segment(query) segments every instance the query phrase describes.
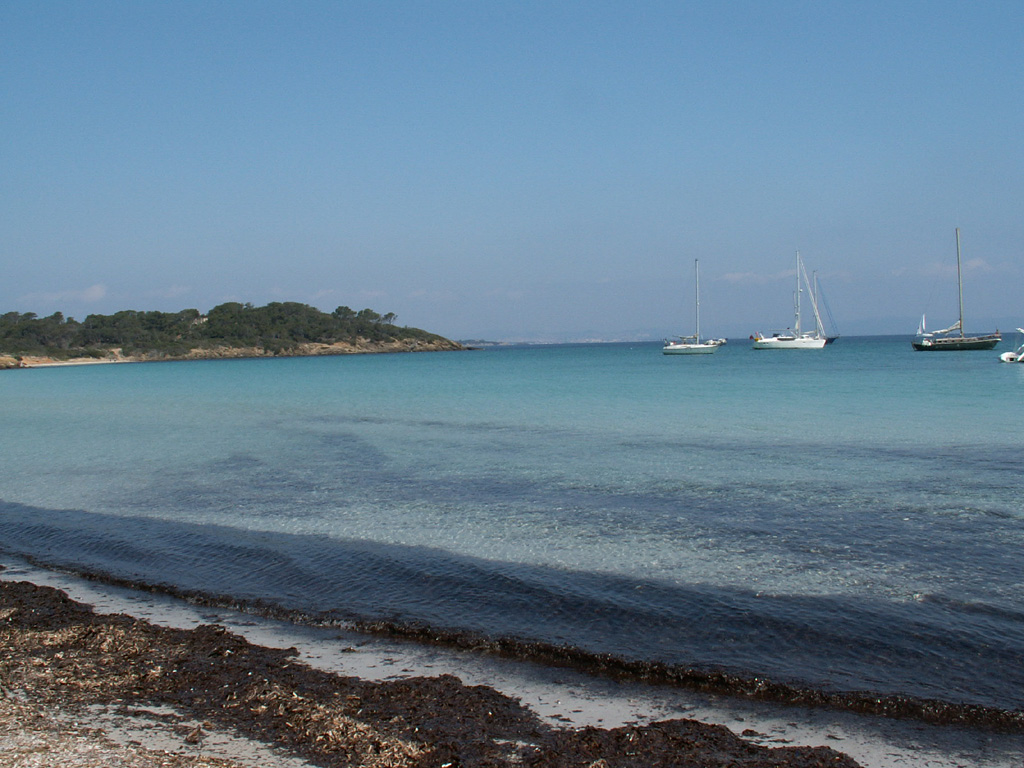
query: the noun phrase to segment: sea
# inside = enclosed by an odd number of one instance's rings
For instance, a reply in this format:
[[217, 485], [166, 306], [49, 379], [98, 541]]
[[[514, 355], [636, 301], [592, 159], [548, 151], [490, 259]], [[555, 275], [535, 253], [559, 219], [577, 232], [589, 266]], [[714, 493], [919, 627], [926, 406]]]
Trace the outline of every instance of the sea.
[[175, 594], [213, 597], [299, 622], [369, 623], [485, 642], [504, 639], [622, 665], [643, 665], [751, 686], [940, 703], [1019, 715], [1024, 706], [1024, 448], [1019, 411], [1024, 393], [1024, 366], [1001, 364], [997, 352], [915, 353], [908, 337], [843, 337], [821, 351], [758, 351], [736, 338], [710, 356], [665, 356], [655, 342], [504, 346], [449, 352], [38, 367], [0, 372], [0, 552], [44, 565]]

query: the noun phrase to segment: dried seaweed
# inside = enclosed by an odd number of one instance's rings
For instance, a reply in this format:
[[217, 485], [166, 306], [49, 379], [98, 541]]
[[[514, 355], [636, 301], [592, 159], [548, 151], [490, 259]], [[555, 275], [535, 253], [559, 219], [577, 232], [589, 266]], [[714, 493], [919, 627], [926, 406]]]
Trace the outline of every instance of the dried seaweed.
[[[722, 727], [686, 720], [665, 721], [641, 727], [565, 729], [548, 725], [515, 700], [484, 686], [468, 686], [452, 675], [377, 682], [319, 671], [297, 661], [295, 650], [259, 647], [219, 626], [205, 625], [189, 630], [162, 627], [125, 615], [98, 615], [61, 591], [24, 582], [0, 582], [0, 682], [9, 691], [18, 690], [44, 705], [66, 708], [94, 704], [123, 705], [169, 705], [205, 723], [284, 748], [316, 765], [372, 768], [573, 767], [747, 766], [856, 767], [854, 760], [829, 748], [770, 748], [752, 744]], [[198, 729], [188, 738], [202, 740]]]

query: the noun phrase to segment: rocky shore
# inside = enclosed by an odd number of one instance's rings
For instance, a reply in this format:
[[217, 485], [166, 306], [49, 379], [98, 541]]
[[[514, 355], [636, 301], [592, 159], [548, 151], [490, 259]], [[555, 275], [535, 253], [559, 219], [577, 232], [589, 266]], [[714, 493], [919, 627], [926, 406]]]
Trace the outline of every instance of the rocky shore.
[[[298, 661], [294, 651], [257, 646], [215, 624], [189, 629], [164, 628], [123, 614], [102, 615], [53, 588], [20, 581], [0, 581], [0, 751], [5, 765], [33, 768], [39, 766], [255, 766], [364, 766], [368, 768], [453, 768], [517, 766], [601, 768], [677, 766], [791, 766], [852, 768], [857, 762], [828, 747], [767, 747], [756, 745], [724, 727], [683, 719], [611, 728], [562, 728], [544, 721], [519, 702], [484, 685], [468, 686], [452, 675], [373, 681], [318, 670]], [[206, 747], [214, 742], [236, 745], [218, 757]], [[135, 737], [114, 739], [127, 731]]]

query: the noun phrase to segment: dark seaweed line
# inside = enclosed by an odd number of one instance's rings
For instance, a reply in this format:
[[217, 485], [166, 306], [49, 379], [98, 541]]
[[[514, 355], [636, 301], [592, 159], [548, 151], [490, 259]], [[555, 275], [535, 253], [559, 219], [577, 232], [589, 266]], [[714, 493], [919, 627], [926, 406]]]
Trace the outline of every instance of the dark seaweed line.
[[551, 667], [571, 668], [597, 677], [666, 686], [778, 704], [829, 709], [895, 719], [910, 719], [936, 725], [965, 727], [1008, 733], [1024, 732], [1024, 711], [889, 694], [883, 695], [864, 691], [830, 692], [776, 682], [761, 676], [747, 677], [722, 671], [704, 670], [659, 662], [631, 660], [578, 648], [513, 637], [492, 638], [463, 630], [439, 629], [422, 623], [345, 617], [332, 613], [307, 612], [285, 609], [270, 601], [211, 594], [167, 584], [156, 584], [49, 563], [34, 557], [20, 556], [36, 567], [68, 573], [88, 581], [154, 594], [167, 595], [202, 607], [228, 609], [279, 621], [317, 626], [340, 626], [371, 636], [412, 641], [420, 644], [494, 655], [503, 658], [532, 662]]

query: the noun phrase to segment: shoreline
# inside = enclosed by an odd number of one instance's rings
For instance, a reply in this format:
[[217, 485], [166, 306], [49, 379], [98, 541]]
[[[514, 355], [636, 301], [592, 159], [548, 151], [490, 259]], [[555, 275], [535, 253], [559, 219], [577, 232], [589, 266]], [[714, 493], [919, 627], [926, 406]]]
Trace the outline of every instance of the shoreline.
[[[506, 702], [515, 702], [537, 718], [545, 732], [592, 730], [606, 740], [620, 729], [657, 729], [686, 717], [699, 724], [698, 730], [726, 727], [747, 746], [765, 750], [765, 760], [774, 746], [829, 746], [867, 768], [925, 764], [939, 768], [967, 765], [1002, 766], [1019, 765], [1024, 749], [1022, 737], [996, 735], [906, 721], [889, 721], [826, 710], [762, 704], [656, 686], [595, 678], [578, 671], [430, 646], [392, 638], [385, 639], [334, 628], [303, 627], [223, 609], [195, 605], [173, 598], [98, 583], [28, 565], [11, 558], [0, 558], [8, 567], [0, 572], [0, 582], [19, 580], [65, 590], [73, 600], [96, 606], [98, 614], [128, 614], [156, 626], [195, 629], [213, 623], [263, 648], [296, 648], [298, 662], [330, 675], [353, 675], [366, 684], [386, 684], [429, 676], [458, 677], [460, 688], [481, 686]], [[965, 755], [975, 755], [977, 761], [964, 760]], [[676, 764], [651, 762], [647, 765]]]
[[124, 363], [157, 362], [174, 362], [200, 360], [338, 356], [357, 354], [377, 354], [446, 351], [462, 351], [471, 349], [451, 340], [424, 341], [413, 339], [399, 339], [387, 342], [375, 342], [359, 339], [353, 342], [319, 343], [306, 343], [298, 345], [293, 350], [270, 352], [261, 347], [228, 347], [222, 346], [193, 349], [183, 355], [166, 355], [157, 353], [136, 355], [125, 355], [119, 347], [106, 350], [106, 357], [80, 357], [58, 358], [46, 355], [17, 355], [0, 353], [0, 370]]
[[[303, 662], [297, 649], [256, 645], [218, 624], [201, 624], [189, 630], [162, 626], [123, 614], [98, 614], [55, 588], [5, 580], [0, 583], [0, 604], [6, 621], [0, 632], [4, 647], [4, 689], [7, 697], [43, 712], [71, 712], [75, 728], [87, 723], [95, 737], [109, 738], [89, 714], [125, 712], [141, 718], [156, 713], [179, 718], [182, 728], [196, 722], [184, 742], [201, 745], [209, 733], [226, 734], [268, 746], [277, 754], [319, 765], [357, 765], [366, 768], [440, 768], [444, 766], [563, 766], [613, 763], [626, 766], [676, 766], [698, 759], [705, 765], [725, 766], [741, 759], [752, 768], [795, 766], [803, 768], [856, 768], [857, 763], [828, 747], [756, 747], [723, 727], [682, 720], [616, 729], [550, 727], [517, 700], [484, 685], [469, 686], [453, 675], [390, 677], [377, 681], [322, 671]], [[24, 730], [16, 720], [4, 730], [18, 738]], [[239, 765], [238, 755], [229, 754], [227, 765]], [[137, 745], [150, 753], [156, 752], [144, 743]]]
[[[330, 627], [385, 641], [393, 641], [449, 653], [461, 653], [579, 673], [593, 678], [646, 687], [661, 687], [703, 696], [718, 696], [762, 705], [818, 709], [876, 718], [918, 722], [931, 725], [1018, 734], [1024, 739], [1024, 711], [944, 698], [920, 698], [894, 691], [883, 693], [876, 690], [823, 688], [797, 681], [787, 682], [747, 673], [710, 667], [697, 667], [619, 656], [517, 635], [495, 636], [472, 631], [438, 627], [416, 621], [351, 616], [342, 619], [338, 613], [292, 610], [257, 598], [239, 599], [229, 594], [220, 594], [118, 576], [101, 571], [83, 570], [69, 563], [66, 573], [106, 588], [125, 589], [188, 603], [210, 611], [228, 611], [294, 626]], [[59, 562], [42, 561], [27, 557], [26, 561], [42, 569], [63, 569]]]

